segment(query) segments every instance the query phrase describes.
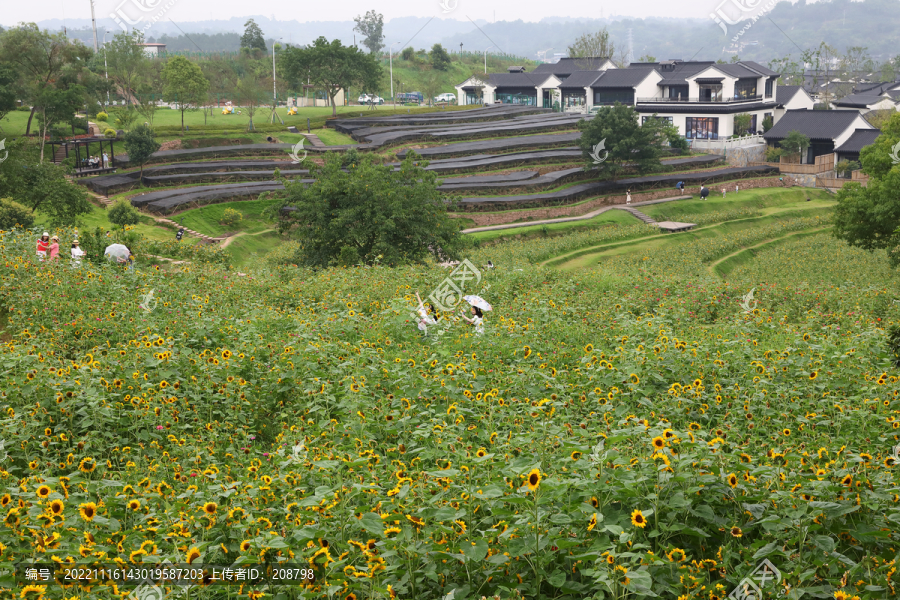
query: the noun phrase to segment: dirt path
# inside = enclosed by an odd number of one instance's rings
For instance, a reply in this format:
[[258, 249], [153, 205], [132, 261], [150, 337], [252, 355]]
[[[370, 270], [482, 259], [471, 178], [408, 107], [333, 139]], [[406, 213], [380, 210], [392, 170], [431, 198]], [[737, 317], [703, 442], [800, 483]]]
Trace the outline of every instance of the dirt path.
[[274, 227], [269, 229], [264, 230], [254, 233], [240, 232], [234, 235], [226, 237], [220, 245], [221, 248], [226, 248], [230, 245], [232, 241], [239, 237], [246, 236], [255, 236], [263, 234], [270, 232], [275, 231]]

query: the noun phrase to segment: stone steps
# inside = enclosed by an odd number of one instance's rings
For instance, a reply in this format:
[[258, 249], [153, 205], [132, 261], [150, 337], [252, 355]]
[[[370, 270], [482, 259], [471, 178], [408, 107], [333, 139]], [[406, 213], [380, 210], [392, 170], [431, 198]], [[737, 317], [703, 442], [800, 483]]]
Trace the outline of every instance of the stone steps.
[[[206, 243], [213, 244], [220, 242], [228, 238], [218, 238], [206, 235], [184, 227], [184, 233], [193, 237], [195, 237]], [[180, 230], [183, 226], [172, 220], [164, 218], [156, 217], [155, 220], [158, 223], [163, 223], [170, 224]]]
[[648, 215], [636, 209], [629, 206], [618, 206], [615, 208], [628, 212], [640, 220], [647, 224], [652, 225], [657, 223], [657, 221]]

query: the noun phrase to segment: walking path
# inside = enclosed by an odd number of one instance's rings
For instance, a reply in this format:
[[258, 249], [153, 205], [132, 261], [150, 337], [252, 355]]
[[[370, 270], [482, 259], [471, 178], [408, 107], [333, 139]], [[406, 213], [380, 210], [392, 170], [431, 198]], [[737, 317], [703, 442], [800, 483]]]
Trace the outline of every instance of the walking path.
[[324, 148], [326, 146], [316, 134], [308, 133], [301, 133], [312, 145], [314, 147]]
[[[185, 233], [191, 236], [196, 237], [205, 242], [211, 244], [217, 243], [228, 238], [223, 237], [219, 238], [208, 236], [187, 228], [184, 228]], [[153, 217], [157, 223], [164, 223], [169, 224], [179, 229], [183, 227], [183, 226], [172, 220], [159, 217]]]
[[552, 224], [585, 220], [591, 219], [598, 215], [610, 210], [615, 209], [625, 210], [646, 223], [651, 224], [657, 222], [647, 215], [633, 208], [636, 206], [641, 206], [687, 199], [692, 199], [690, 195], [684, 196], [680, 196], [640, 202], [634, 202], [630, 205], [624, 205], [606, 206], [581, 216], [542, 220], [482, 227], [465, 229], [461, 233], [472, 233], [508, 229], [538, 225]]

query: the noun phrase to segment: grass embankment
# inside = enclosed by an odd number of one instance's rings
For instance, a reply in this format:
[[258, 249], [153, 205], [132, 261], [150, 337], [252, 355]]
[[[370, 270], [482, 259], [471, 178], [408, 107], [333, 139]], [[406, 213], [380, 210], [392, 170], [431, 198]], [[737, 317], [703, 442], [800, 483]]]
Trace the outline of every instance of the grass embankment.
[[[91, 212], [81, 217], [79, 226], [82, 231], [93, 231], [97, 226], [110, 231], [116, 227], [107, 219], [107, 209], [93, 204]], [[142, 213], [140, 223], [134, 226], [135, 231], [150, 239], [164, 241], [174, 237], [174, 233], [169, 229], [155, 225], [155, 220], [151, 217]], [[52, 230], [47, 223], [47, 216], [37, 212], [36, 227], [45, 227], [48, 231]], [[67, 243], [72, 240], [61, 240]]]
[[[834, 203], [827, 200], [831, 196], [825, 191], [790, 188], [762, 188], [750, 191], [738, 202], [730, 202], [726, 199], [706, 200], [687, 200], [636, 207], [641, 211], [659, 220], [685, 220], [690, 214], [696, 221], [706, 215], [751, 211], [752, 217], [735, 219], [725, 224], [712, 224], [698, 227], [690, 231], [662, 236], [655, 234], [650, 236], [652, 243], [645, 249], [652, 249], [663, 243], [675, 243], [686, 237], [696, 238], [715, 234], [705, 233], [718, 226], [723, 233], [763, 225], [775, 219], [818, 214], [830, 211]], [[565, 270], [579, 269], [594, 264], [601, 256], [605, 257], [626, 253], [629, 246], [634, 244], [637, 239], [647, 239], [648, 235], [638, 237], [626, 242], [620, 241], [594, 245], [588, 245], [544, 261], [543, 265], [560, 267]], [[804, 200], [808, 196], [814, 199], [809, 202]]]
[[500, 242], [513, 239], [524, 239], [534, 237], [540, 237], [565, 234], [601, 226], [617, 225], [631, 225], [635, 223], [635, 218], [631, 215], [622, 210], [610, 209], [590, 219], [560, 223], [526, 226], [509, 229], [485, 231], [467, 234], [480, 243], [489, 243]]

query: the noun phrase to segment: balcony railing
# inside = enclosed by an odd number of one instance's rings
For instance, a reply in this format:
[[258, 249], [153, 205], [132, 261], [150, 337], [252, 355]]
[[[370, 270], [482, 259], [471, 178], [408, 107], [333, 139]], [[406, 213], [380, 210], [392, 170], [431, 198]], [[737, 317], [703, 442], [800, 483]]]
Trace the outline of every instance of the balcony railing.
[[680, 104], [699, 103], [706, 104], [758, 102], [763, 100], [765, 96], [759, 95], [754, 96], [734, 98], [713, 99], [696, 97], [692, 98], [675, 98], [661, 97], [637, 98], [637, 103], [675, 103]]

